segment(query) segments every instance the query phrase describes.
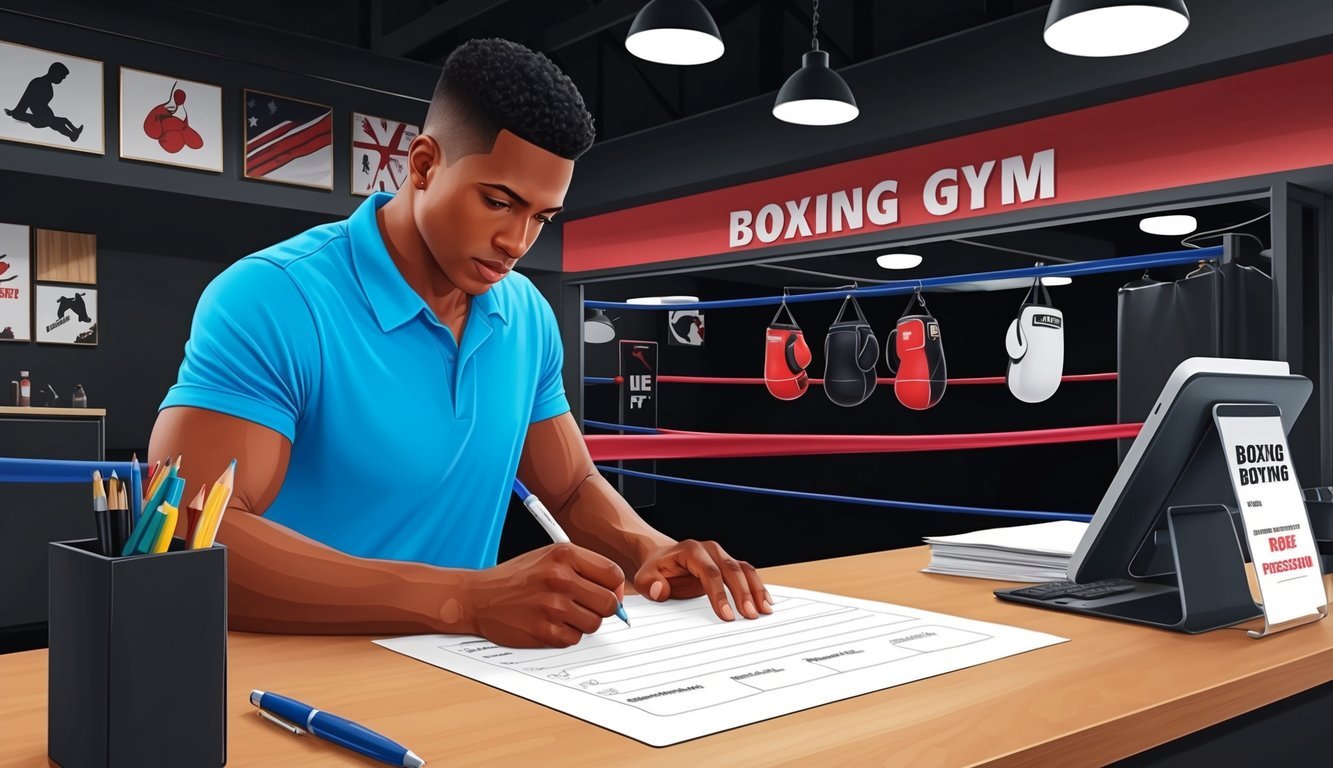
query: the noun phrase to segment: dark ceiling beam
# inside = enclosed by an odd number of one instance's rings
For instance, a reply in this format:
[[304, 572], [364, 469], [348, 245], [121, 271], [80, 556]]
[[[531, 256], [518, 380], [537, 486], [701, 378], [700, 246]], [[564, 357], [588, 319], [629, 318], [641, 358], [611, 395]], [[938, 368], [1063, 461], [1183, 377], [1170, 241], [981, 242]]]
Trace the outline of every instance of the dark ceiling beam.
[[585, 12], [567, 21], [553, 25], [534, 41], [532, 46], [545, 53], [549, 53], [598, 34], [605, 30], [632, 19], [645, 4], [645, 0], [604, 0]]
[[[857, 60], [851, 56], [825, 31], [821, 29], [819, 37], [820, 48], [836, 55], [849, 65]], [[810, 29], [813, 24], [813, 16], [812, 9], [798, 4], [793, 0], [786, 0], [785, 9], [801, 21], [805, 28]], [[826, 8], [820, 16], [827, 16]], [[838, 12], [847, 11], [845, 7]]]
[[372, 49], [377, 53], [395, 56], [406, 56], [470, 20], [504, 4], [505, 0], [450, 0], [388, 34], [376, 38]]

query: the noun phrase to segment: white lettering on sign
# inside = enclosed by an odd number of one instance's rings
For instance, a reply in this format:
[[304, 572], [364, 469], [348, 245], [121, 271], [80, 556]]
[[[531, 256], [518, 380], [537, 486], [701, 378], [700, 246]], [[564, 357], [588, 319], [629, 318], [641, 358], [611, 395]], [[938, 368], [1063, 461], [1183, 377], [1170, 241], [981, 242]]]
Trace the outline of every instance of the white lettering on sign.
[[[854, 232], [865, 227], [866, 219], [877, 228], [892, 225], [899, 222], [898, 180], [884, 179], [876, 183], [866, 195], [864, 187], [824, 192], [786, 201], [765, 203], [756, 210], [735, 210], [729, 212], [729, 248], [740, 248], [751, 244], [756, 240], [766, 244], [784, 240], [796, 240], [830, 233]], [[957, 212], [960, 202], [960, 173], [967, 190], [968, 210], [985, 209], [995, 186], [999, 187], [1000, 204], [1005, 206], [1055, 198], [1055, 149], [1045, 149], [1032, 154], [1030, 159], [1020, 155], [965, 166], [940, 169], [929, 176], [922, 190], [923, 205], [931, 216], [945, 216]]]

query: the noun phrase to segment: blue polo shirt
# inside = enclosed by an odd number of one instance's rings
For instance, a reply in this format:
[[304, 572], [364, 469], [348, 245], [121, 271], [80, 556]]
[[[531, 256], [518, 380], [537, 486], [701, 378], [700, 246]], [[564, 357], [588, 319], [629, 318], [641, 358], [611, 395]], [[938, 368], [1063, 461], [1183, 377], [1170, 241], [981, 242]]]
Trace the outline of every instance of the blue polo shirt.
[[[190, 406], [220, 412], [268, 427], [292, 441], [290, 461], [281, 490], [264, 517], [341, 551], [357, 556], [422, 562], [447, 567], [484, 568], [495, 564], [503, 522], [528, 425], [569, 411], [561, 379], [563, 353], [557, 324], [550, 306], [526, 277], [514, 272], [472, 300], [460, 345], [395, 268], [379, 233], [375, 211], [392, 197], [381, 192], [368, 198], [347, 220], [320, 226], [233, 263], [206, 288], [198, 303], [178, 380], [159, 407]], [[238, 456], [238, 472], [246, 471], [246, 456]]]

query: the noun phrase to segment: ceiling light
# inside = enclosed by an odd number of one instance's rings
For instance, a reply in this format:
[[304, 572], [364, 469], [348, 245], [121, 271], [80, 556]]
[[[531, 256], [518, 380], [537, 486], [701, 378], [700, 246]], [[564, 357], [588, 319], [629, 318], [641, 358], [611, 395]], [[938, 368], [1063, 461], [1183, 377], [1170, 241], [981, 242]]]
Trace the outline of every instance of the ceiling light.
[[893, 270], [901, 270], [914, 268], [922, 263], [922, 258], [920, 255], [908, 253], [890, 253], [877, 257], [876, 262], [881, 268]]
[[593, 317], [586, 319], [584, 327], [584, 342], [598, 344], [612, 341], [616, 335], [614, 325], [603, 309], [595, 309]]
[[775, 117], [785, 122], [806, 125], [831, 125], [849, 122], [857, 117], [859, 110], [850, 89], [842, 78], [830, 68], [828, 53], [819, 49], [817, 37], [819, 14], [818, 9], [819, 1], [815, 0], [812, 28], [812, 50], [803, 54], [802, 67], [790, 76], [779, 91], [772, 112]]
[[680, 295], [674, 296], [660, 296], [631, 298], [626, 301], [630, 304], [651, 305], [663, 305], [693, 303], [697, 303], [700, 299], [696, 296]]
[[636, 57], [657, 63], [677, 65], [695, 65], [714, 61], [723, 55], [724, 47], [718, 28], [706, 8], [697, 0], [650, 0], [639, 12], [632, 23], [625, 42], [626, 48]]
[[1042, 277], [1041, 281], [1044, 286], [1051, 287], [1068, 285], [1072, 283], [1072, 278], [1067, 276], [1052, 276], [1050, 277]]
[[1143, 52], [1169, 43], [1181, 35], [1189, 25], [1189, 14], [1182, 0], [1059, 0], [1054, 0], [1049, 9], [1044, 35], [1045, 43], [1054, 50], [1071, 55], [1091, 57], [1119, 56]]
[[1194, 216], [1177, 214], [1147, 217], [1141, 220], [1139, 224], [1140, 230], [1148, 234], [1173, 236], [1190, 234], [1197, 229], [1197, 221]]

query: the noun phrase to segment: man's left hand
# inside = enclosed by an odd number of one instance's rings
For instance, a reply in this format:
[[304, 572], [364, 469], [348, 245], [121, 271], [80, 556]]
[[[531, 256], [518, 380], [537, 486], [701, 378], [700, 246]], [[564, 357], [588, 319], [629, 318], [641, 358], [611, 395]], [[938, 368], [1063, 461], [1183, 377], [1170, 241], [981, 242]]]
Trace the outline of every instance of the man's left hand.
[[755, 569], [747, 562], [735, 560], [714, 541], [685, 540], [658, 549], [645, 558], [634, 578], [634, 584], [639, 593], [659, 603], [670, 598], [691, 598], [707, 594], [716, 614], [725, 621], [732, 621], [735, 617], [727, 596], [728, 590], [738, 610], [745, 618], [755, 619], [762, 613], [772, 613], [772, 599]]

